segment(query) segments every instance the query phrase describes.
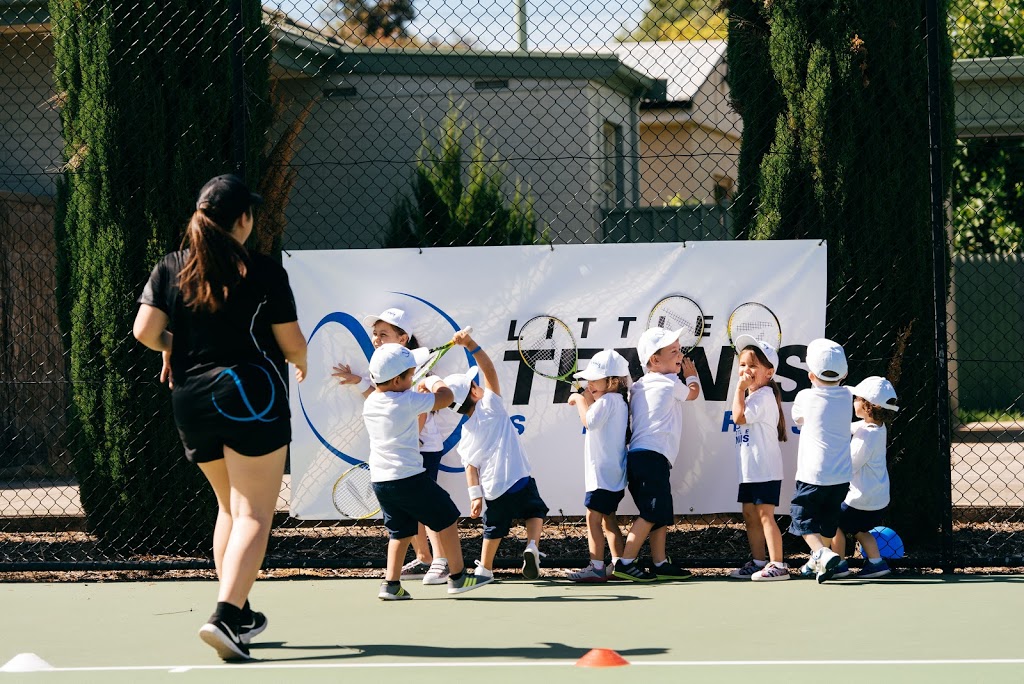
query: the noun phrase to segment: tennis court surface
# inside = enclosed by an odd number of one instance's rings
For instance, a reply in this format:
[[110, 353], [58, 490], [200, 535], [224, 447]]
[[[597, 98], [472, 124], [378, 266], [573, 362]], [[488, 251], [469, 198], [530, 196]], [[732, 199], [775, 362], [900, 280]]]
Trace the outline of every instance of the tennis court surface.
[[[212, 608], [217, 585], [210, 581], [1, 584], [0, 664], [11, 670], [34, 654], [53, 669], [34, 672], [0, 671], [0, 681], [53, 682], [247, 681], [494, 682], [540, 680], [551, 682], [622, 682], [626, 678], [648, 682], [824, 681], [835, 682], [1019, 682], [1024, 681], [1024, 655], [1018, 626], [1022, 575], [905, 575], [867, 583], [848, 579], [822, 584], [797, 580], [767, 585], [699, 577], [687, 582], [652, 586], [625, 583], [579, 586], [545, 577], [533, 583], [511, 578], [453, 601], [442, 588], [405, 583], [416, 600], [385, 604], [376, 598], [379, 579], [297, 579], [261, 581], [251, 597], [255, 607], [268, 615], [271, 625], [251, 646], [257, 662], [225, 665], [195, 634]], [[627, 666], [594, 669], [575, 666], [577, 660], [594, 648], [612, 649], [631, 663]]]

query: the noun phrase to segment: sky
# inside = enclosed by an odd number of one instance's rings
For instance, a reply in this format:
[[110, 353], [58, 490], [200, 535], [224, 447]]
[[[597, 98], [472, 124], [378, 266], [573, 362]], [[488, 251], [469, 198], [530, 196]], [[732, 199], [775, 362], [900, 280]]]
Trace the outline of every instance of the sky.
[[[648, 5], [648, 0], [597, 1], [589, 0], [527, 0], [528, 41], [530, 50], [580, 49], [605, 45], [626, 26], [628, 31], [638, 23]], [[451, 42], [455, 36], [467, 37], [475, 48], [494, 51], [517, 49], [516, 0], [412, 0], [417, 17], [410, 26], [411, 32], [425, 40], [434, 39]], [[291, 17], [319, 27], [326, 23], [325, 18], [333, 18], [333, 13], [326, 10], [327, 0], [264, 0], [264, 7], [276, 7]]]

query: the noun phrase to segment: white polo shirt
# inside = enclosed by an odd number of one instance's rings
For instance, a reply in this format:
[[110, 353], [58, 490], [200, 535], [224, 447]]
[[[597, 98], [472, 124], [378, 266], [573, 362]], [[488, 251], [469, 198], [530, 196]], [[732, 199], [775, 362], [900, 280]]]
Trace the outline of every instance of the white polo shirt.
[[735, 433], [738, 468], [741, 483], [754, 483], [783, 480], [784, 475], [781, 449], [778, 437], [779, 406], [770, 386], [764, 386], [751, 393], [745, 400], [745, 424], [737, 426]]
[[589, 492], [599, 489], [611, 491], [623, 491], [626, 486], [626, 444], [625, 440], [628, 421], [628, 407], [621, 394], [615, 392], [602, 395], [586, 411], [587, 429], [584, 452], [585, 472], [585, 489]]
[[861, 421], [851, 423], [851, 456], [853, 472], [849, 492], [845, 501], [850, 506], [856, 509], [870, 511], [884, 508], [890, 503], [890, 490], [886, 462], [886, 449], [887, 431], [885, 425], [876, 425]]
[[472, 466], [478, 469], [485, 500], [494, 500], [506, 492], [510, 487], [521, 479], [530, 476], [530, 466], [526, 453], [519, 440], [517, 431], [511, 421], [501, 397], [486, 388], [483, 397], [478, 401], [472, 414], [463, 425], [458, 449], [463, 466]]
[[801, 391], [796, 396], [792, 409], [793, 420], [800, 428], [796, 479], [804, 483], [824, 486], [849, 483], [852, 477], [849, 424], [853, 408], [853, 397], [849, 388], [842, 386], [815, 386]]
[[676, 374], [668, 374], [648, 372], [633, 384], [630, 391], [630, 414], [632, 418], [632, 434], [629, 451], [648, 450], [662, 454], [668, 460], [670, 465], [674, 464], [679, 451], [682, 428], [682, 405], [689, 393], [689, 389]]
[[429, 412], [419, 436], [420, 442], [420, 452], [427, 453], [439, 452], [443, 450], [443, 436], [440, 430], [436, 413]]
[[418, 415], [431, 411], [436, 400], [433, 394], [410, 390], [402, 392], [372, 392], [363, 404], [363, 416], [370, 442], [369, 464], [372, 482], [380, 482], [399, 480], [414, 476], [425, 471], [420, 451]]

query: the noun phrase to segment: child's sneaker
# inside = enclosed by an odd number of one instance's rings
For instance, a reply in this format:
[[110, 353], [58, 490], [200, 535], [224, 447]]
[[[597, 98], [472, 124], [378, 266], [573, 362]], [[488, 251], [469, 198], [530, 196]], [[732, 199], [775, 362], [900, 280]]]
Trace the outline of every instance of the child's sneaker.
[[242, 642], [246, 644], [250, 643], [252, 638], [263, 632], [268, 627], [268, 621], [266, 617], [263, 613], [255, 611], [250, 611], [250, 615], [248, 619], [244, 619], [243, 623], [239, 626], [239, 631], [238, 635]]
[[839, 556], [830, 549], [823, 547], [812, 553], [811, 559], [814, 563], [817, 569], [816, 578], [819, 584], [826, 582], [833, 577], [835, 571], [841, 560]]
[[239, 636], [237, 626], [233, 627], [221, 619], [211, 618], [210, 622], [202, 626], [199, 630], [199, 636], [206, 643], [215, 649], [218, 655], [224, 660], [248, 660], [252, 659], [247, 646]]
[[437, 585], [446, 584], [449, 574], [449, 567], [446, 559], [440, 558], [435, 558], [432, 562], [422, 581], [423, 585]]
[[670, 558], [666, 558], [666, 561], [660, 566], [653, 564], [650, 569], [657, 581], [663, 581], [684, 580], [692, 578], [692, 574], [689, 570], [681, 568], [674, 564]]
[[765, 566], [759, 566], [752, 560], [747, 562], [744, 566], [735, 569], [730, 572], [728, 576], [735, 579], [750, 579], [753, 575]]
[[474, 563], [476, 567], [473, 573], [474, 574], [479, 577], [485, 578], [489, 578], [493, 580], [494, 576], [493, 571], [486, 568], [482, 564], [479, 560], [475, 560]]
[[750, 579], [754, 581], [762, 582], [773, 581], [782, 581], [790, 579], [789, 569], [787, 565], [781, 563], [769, 562], [765, 567], [760, 569], [753, 574]]
[[431, 566], [416, 559], [415, 559], [402, 566], [400, 577], [401, 580], [418, 579], [423, 578], [430, 569]]
[[587, 567], [581, 570], [569, 573], [567, 576], [571, 581], [581, 583], [596, 583], [607, 582], [609, 578], [605, 568], [598, 570], [591, 562]]
[[844, 578], [849, 576], [851, 572], [847, 560], [841, 560], [836, 567], [835, 571], [832, 576], [832, 579], [837, 579]]
[[382, 581], [378, 595], [379, 599], [388, 601], [411, 600], [413, 597], [409, 593], [405, 591], [401, 584], [391, 585], [386, 580]]
[[490, 583], [493, 581], [493, 576], [484, 576], [474, 573], [463, 572], [462, 576], [456, 580], [449, 577], [448, 581], [448, 594], [458, 594], [468, 592]]
[[620, 560], [615, 563], [613, 574], [615, 577], [636, 582], [652, 582], [656, 579], [655, 575], [646, 571], [640, 567], [637, 561], [627, 564]]
[[539, 578], [540, 574], [539, 570], [540, 566], [540, 551], [535, 547], [528, 545], [523, 554], [523, 560], [522, 573], [524, 578], [530, 580], [534, 580]]
[[816, 570], [813, 561], [809, 560], [808, 562], [801, 566], [798, 572], [800, 578], [805, 579], [814, 579], [816, 576]]
[[875, 561], [866, 561], [859, 573], [855, 574], [855, 578], [862, 579], [879, 578], [890, 574], [891, 570], [887, 564], [882, 558]]

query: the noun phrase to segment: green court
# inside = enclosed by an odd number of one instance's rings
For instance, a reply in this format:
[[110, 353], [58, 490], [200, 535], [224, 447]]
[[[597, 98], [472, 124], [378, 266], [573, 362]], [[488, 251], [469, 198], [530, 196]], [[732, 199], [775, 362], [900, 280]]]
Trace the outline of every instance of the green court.
[[[767, 584], [707, 578], [654, 586], [625, 583], [579, 586], [548, 578], [533, 582], [510, 579], [451, 600], [442, 588], [405, 583], [416, 600], [389, 604], [376, 599], [378, 579], [300, 579], [259, 582], [252, 595], [254, 606], [268, 615], [271, 626], [251, 645], [256, 662], [225, 665], [195, 634], [213, 605], [217, 585], [210, 581], [0, 584], [4, 623], [0, 631], [0, 663], [11, 669], [18, 654], [35, 654], [54, 669], [34, 672], [0, 672], [0, 681], [53, 682], [246, 681], [501, 682], [543, 678], [549, 682], [623, 682], [623, 677], [658, 682], [812, 681], [1024, 682], [1024, 655], [1019, 628], [1022, 576], [923, 575], [864, 582], [848, 579], [820, 585], [804, 580]], [[630, 662], [629, 666], [594, 669], [575, 666], [576, 661], [592, 648], [611, 648]]]

